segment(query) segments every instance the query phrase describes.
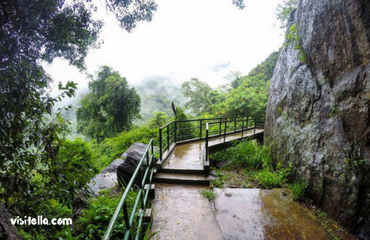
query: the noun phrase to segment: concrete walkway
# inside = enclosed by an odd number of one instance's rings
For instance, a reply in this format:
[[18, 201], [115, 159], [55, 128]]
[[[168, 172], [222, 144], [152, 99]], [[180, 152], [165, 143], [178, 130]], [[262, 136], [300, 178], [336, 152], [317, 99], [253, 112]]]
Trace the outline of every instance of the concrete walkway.
[[[244, 240], [275, 239], [280, 240], [300, 239], [304, 240], [319, 239], [324, 240], [331, 239], [326, 231], [309, 211], [304, 209], [298, 204], [290, 199], [289, 190], [283, 189], [266, 190], [252, 189], [214, 189], [216, 197], [212, 202], [202, 196], [201, 191], [208, 190], [208, 186], [197, 186], [186, 184], [201, 181], [195, 178], [208, 178], [208, 176], [192, 173], [188, 174], [173, 172], [171, 173], [160, 173], [156, 175], [167, 174], [167, 181], [172, 178], [184, 178], [188, 175], [194, 180], [184, 179], [183, 184], [176, 184], [156, 183], [156, 198], [152, 204], [153, 213], [152, 232], [158, 232], [153, 239], [170, 240]], [[177, 146], [163, 167], [167, 170], [187, 170], [191, 171], [204, 170], [200, 155], [204, 146], [204, 141], [198, 141]], [[242, 133], [227, 135], [226, 141], [239, 138]], [[220, 143], [224, 141], [223, 137], [211, 139], [210, 145]], [[254, 134], [253, 130], [242, 134]], [[256, 133], [262, 131], [257, 129]]]

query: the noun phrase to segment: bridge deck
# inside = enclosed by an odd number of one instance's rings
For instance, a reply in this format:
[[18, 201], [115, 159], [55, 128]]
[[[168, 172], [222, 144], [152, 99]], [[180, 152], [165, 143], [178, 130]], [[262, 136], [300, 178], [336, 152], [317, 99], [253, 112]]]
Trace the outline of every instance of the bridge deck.
[[[162, 168], [167, 169], [175, 169], [198, 170], [203, 170], [203, 163], [201, 157], [202, 150], [205, 146], [205, 140], [196, 141], [182, 144], [176, 146], [172, 154], [168, 158], [165, 162]], [[225, 142], [241, 138], [242, 134], [241, 132], [226, 135]], [[209, 145], [212, 146], [212, 145], [224, 142], [224, 137], [220, 136], [218, 137], [214, 137], [209, 140]], [[242, 132], [244, 137], [254, 135], [254, 129]], [[256, 133], [263, 132], [263, 129], [256, 129]]]

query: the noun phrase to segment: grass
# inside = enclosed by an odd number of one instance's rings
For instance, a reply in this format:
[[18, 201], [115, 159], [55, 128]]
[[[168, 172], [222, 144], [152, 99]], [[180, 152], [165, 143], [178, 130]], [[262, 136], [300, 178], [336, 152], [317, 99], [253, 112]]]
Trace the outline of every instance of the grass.
[[211, 182], [214, 187], [222, 188], [225, 184], [228, 187], [241, 187], [248, 188], [259, 187], [267, 189], [284, 186], [290, 171], [291, 165], [284, 169], [280, 164], [275, 168], [273, 167], [269, 148], [265, 146], [261, 146], [255, 141], [244, 141], [225, 150], [212, 154], [210, 158], [214, 161], [221, 161], [228, 160], [225, 166], [220, 170], [216, 171], [216, 179]]
[[201, 192], [202, 196], [208, 199], [209, 200], [213, 200], [215, 198], [215, 194], [213, 189], [209, 190], [202, 190]]

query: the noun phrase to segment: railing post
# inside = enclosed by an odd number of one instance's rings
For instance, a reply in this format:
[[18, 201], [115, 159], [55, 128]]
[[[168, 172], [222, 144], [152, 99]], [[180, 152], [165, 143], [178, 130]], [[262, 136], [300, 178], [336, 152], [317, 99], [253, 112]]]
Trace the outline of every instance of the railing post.
[[226, 140], [226, 131], [227, 123], [227, 119], [224, 123], [224, 143]]
[[126, 230], [131, 230], [130, 224], [129, 221], [128, 213], [127, 209], [127, 205], [126, 200], [123, 205], [123, 211], [124, 219], [126, 227]]
[[248, 131], [249, 121], [249, 117], [247, 117], [246, 128]]
[[159, 148], [160, 152], [160, 161], [162, 161], [162, 130], [160, 127], [159, 132], [159, 147], [160, 149]]
[[254, 119], [254, 136], [256, 132], [256, 119]]
[[155, 162], [154, 159], [154, 142], [152, 139], [151, 144], [151, 152], [153, 157], [152, 158], [151, 165], [150, 166], [151, 168], [154, 167]]
[[234, 133], [236, 130], [236, 120], [237, 118], [235, 116], [234, 121]]
[[244, 126], [244, 120], [242, 120], [242, 125], [241, 138], [243, 138]]
[[167, 145], [168, 149], [170, 149], [169, 140], [170, 139], [169, 136], [170, 134], [169, 129], [169, 125], [167, 125]]
[[222, 122], [221, 124], [222, 118], [220, 118], [219, 129], [219, 135], [221, 135], [221, 126]]
[[200, 120], [200, 130], [199, 139], [202, 139], [202, 120]]
[[205, 159], [206, 157], [205, 161], [208, 161], [208, 138], [209, 136], [208, 123], [206, 123], [206, 139], [205, 144], [206, 142], [205, 147], [206, 154]]
[[174, 143], [178, 142], [177, 141], [177, 121], [175, 121], [174, 124]]

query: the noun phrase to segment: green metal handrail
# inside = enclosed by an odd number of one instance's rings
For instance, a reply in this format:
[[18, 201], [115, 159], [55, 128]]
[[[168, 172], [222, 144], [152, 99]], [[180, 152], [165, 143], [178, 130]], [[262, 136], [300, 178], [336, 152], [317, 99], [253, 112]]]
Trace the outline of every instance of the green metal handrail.
[[[247, 117], [246, 119], [236, 120], [236, 118], [233, 122], [233, 120], [227, 121], [229, 120], [222, 121], [218, 121], [206, 123], [206, 127], [205, 146], [205, 151], [206, 156], [205, 157], [205, 161], [208, 161], [209, 155], [208, 147], [209, 145], [209, 138], [212, 137], [223, 135], [224, 139], [224, 142], [226, 142], [226, 135], [229, 134], [237, 132], [241, 132], [241, 138], [243, 138], [244, 131], [253, 129], [254, 130], [254, 134], [256, 134], [257, 125], [257, 122], [264, 122], [265, 119], [263, 118], [252, 117], [252, 118]], [[220, 128], [219, 132], [220, 134], [216, 135], [209, 136], [209, 125], [213, 125], [211, 124], [219, 124]], [[230, 122], [234, 123], [234, 129], [233, 131], [227, 132], [227, 123], [231, 123]], [[240, 129], [236, 129], [237, 122], [242, 122], [242, 125]], [[248, 128], [250, 121], [254, 123], [252, 128]], [[221, 126], [224, 125], [223, 132], [221, 135], [221, 131], [222, 131]], [[246, 125], [243, 124], [246, 122]]]
[[[126, 228], [124, 239], [128, 240], [132, 232], [136, 235], [131, 237], [134, 239], [139, 239], [142, 229], [142, 224], [148, 197], [149, 192], [152, 182], [154, 171], [154, 150], [153, 139], [151, 139], [129, 182], [127, 185], [125, 190], [113, 215], [103, 238], [103, 240], [109, 240], [112, 234], [114, 226], [118, 219], [119, 213], [123, 211], [124, 220]], [[134, 184], [136, 178], [138, 178], [139, 186], [138, 194], [137, 195], [134, 206], [131, 212], [131, 216], [129, 216], [127, 206], [126, 199]], [[139, 220], [136, 227], [133, 225], [139, 205], [142, 210], [139, 214]], [[144, 170], [144, 175], [141, 168], [146, 158], [147, 165]]]
[[[255, 128], [257, 127], [256, 122], [264, 118], [263, 116], [254, 116], [252, 117], [227, 117], [211, 118], [207, 118], [187, 120], [179, 120], [170, 122], [163, 126], [159, 128], [159, 155], [161, 161], [163, 161], [163, 155], [166, 151], [171, 152], [174, 148], [177, 142], [181, 141], [190, 140], [198, 140], [205, 139], [205, 124], [210, 122], [219, 124], [218, 133], [212, 136], [217, 136], [225, 134], [225, 129], [222, 133], [222, 125], [226, 122], [234, 122], [233, 128], [235, 129], [232, 132], [240, 131], [241, 128], [237, 129], [237, 123], [242, 122], [242, 124], [246, 123], [247, 128], [249, 123], [255, 120]], [[183, 135], [180, 136], [179, 134], [181, 130], [187, 130], [191, 132], [191, 134]], [[185, 122], [196, 126], [194, 127], [190, 126], [186, 127], [181, 127], [181, 124], [185, 124]], [[219, 121], [213, 121], [217, 119]]]

